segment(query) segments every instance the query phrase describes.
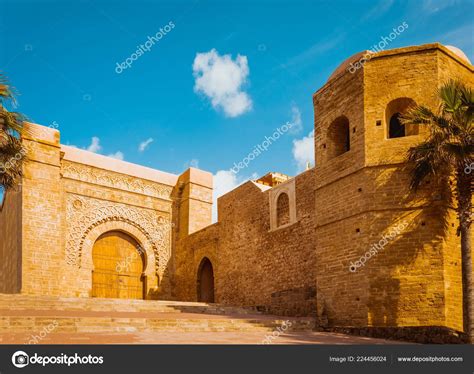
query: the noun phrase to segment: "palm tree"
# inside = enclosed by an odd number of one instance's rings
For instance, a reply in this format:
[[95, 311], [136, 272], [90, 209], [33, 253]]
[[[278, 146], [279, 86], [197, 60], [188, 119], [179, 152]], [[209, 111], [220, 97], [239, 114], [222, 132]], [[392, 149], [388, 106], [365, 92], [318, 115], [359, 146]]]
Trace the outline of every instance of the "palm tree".
[[23, 125], [25, 118], [22, 114], [8, 111], [4, 106], [4, 102], [9, 102], [16, 106], [15, 91], [9, 84], [5, 76], [0, 73], [0, 190], [6, 191], [15, 187], [19, 184], [22, 176], [22, 165], [26, 158], [26, 150], [23, 145], [20, 138], [23, 131]]
[[412, 167], [411, 189], [415, 191], [426, 178], [433, 177], [441, 180], [444, 176], [454, 175], [456, 207], [459, 224], [457, 234], [461, 236], [463, 299], [463, 319], [464, 331], [467, 335], [470, 343], [474, 342], [473, 276], [471, 242], [472, 200], [474, 167], [471, 171], [471, 165], [473, 161], [474, 145], [473, 115], [474, 109], [474, 90], [460, 81], [451, 80], [439, 88], [438, 93], [440, 104], [436, 113], [424, 106], [411, 107], [402, 118], [402, 124], [427, 125], [429, 129], [429, 134], [426, 140], [416, 146], [410, 148], [407, 154], [407, 160]]

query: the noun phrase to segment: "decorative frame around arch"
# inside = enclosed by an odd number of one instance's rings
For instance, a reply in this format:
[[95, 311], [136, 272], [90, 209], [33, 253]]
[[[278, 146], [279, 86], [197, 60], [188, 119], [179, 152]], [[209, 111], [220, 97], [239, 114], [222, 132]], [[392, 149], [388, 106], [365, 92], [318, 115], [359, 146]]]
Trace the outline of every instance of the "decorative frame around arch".
[[[270, 231], [276, 230], [282, 228], [289, 226], [297, 222], [296, 201], [296, 196], [295, 179], [293, 178], [288, 181], [274, 187], [269, 191], [270, 220]], [[289, 221], [286, 225], [278, 226], [277, 210], [278, 204], [278, 199], [282, 193], [286, 193], [288, 197], [289, 201]]]
[[144, 264], [143, 275], [149, 277], [154, 277], [156, 274], [156, 270], [154, 264], [156, 263], [155, 254], [152, 244], [140, 228], [125, 221], [108, 221], [92, 228], [86, 235], [83, 245], [82, 251], [83, 259], [81, 263], [83, 268], [87, 271], [93, 271], [94, 269], [92, 251], [95, 243], [99, 237], [108, 232], [115, 231], [119, 231], [133, 238], [139, 245], [144, 255]]
[[[170, 242], [171, 232], [171, 226], [167, 218], [155, 211], [119, 203], [105, 201], [73, 194], [69, 194], [67, 204], [67, 219], [68, 225], [65, 258], [67, 264], [74, 267], [91, 269], [92, 254], [92, 247], [98, 237], [107, 231], [116, 230], [122, 231], [135, 237], [147, 253], [147, 272], [163, 273], [166, 267], [171, 254]], [[155, 266], [148, 265], [155, 264]]]

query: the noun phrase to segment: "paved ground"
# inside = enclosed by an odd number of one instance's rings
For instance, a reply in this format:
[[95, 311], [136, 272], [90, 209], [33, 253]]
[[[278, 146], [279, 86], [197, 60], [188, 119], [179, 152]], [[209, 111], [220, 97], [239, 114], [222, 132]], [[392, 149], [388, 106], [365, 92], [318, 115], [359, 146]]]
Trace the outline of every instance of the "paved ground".
[[[157, 304], [160, 308], [170, 306], [170, 310], [139, 311], [139, 306], [144, 308], [145, 304], [130, 305], [130, 311], [109, 310], [105, 300], [94, 300], [96, 308], [103, 306], [103, 311], [82, 310], [84, 300], [78, 300], [77, 306], [74, 300], [62, 300], [63, 304], [48, 306], [48, 300], [35, 307], [36, 299], [32, 299], [33, 306], [26, 302], [14, 308], [8, 308], [8, 299], [0, 308], [0, 318], [4, 318], [3, 331], [0, 327], [0, 344], [30, 344], [35, 341], [34, 336], [39, 337], [35, 344], [263, 344], [267, 337], [271, 337], [272, 331], [263, 331], [258, 325], [289, 319], [308, 327], [309, 318], [291, 318], [257, 314], [244, 314], [231, 308], [226, 309], [224, 314], [214, 314], [203, 312], [207, 306], [194, 303], [169, 302]], [[288, 331], [271, 340], [271, 344], [405, 344], [400, 342], [338, 334], [294, 329], [297, 331]], [[62, 323], [73, 317], [78, 324], [77, 329], [84, 332], [67, 332], [68, 323], [54, 331], [39, 336], [45, 322], [37, 319], [56, 318]], [[166, 328], [144, 331], [142, 322], [150, 319], [156, 324], [162, 323]], [[130, 319], [118, 323], [121, 328], [127, 327], [127, 331], [116, 329], [97, 329], [101, 327], [109, 327], [117, 322], [112, 319]], [[213, 325], [216, 331], [209, 331], [206, 321]], [[121, 332], [99, 332], [97, 331], [123, 331]], [[239, 322], [243, 325], [239, 329]], [[54, 298], [52, 301], [58, 303]]]
[[[77, 333], [73, 334], [63, 333], [51, 333], [42, 340], [37, 344], [261, 344], [270, 333], [260, 332], [181, 332], [177, 333], [169, 332], [154, 332], [150, 333]], [[282, 335], [272, 340], [272, 344], [405, 344], [407, 343], [378, 339], [352, 336], [341, 334], [318, 332], [291, 332]], [[3, 333], [0, 336], [0, 344], [24, 344], [30, 340], [33, 335], [26, 333], [17, 333], [13, 334]]]
[[170, 319], [217, 320], [229, 319], [248, 320], [254, 320], [271, 321], [276, 319], [285, 320], [291, 320], [295, 319], [302, 320], [312, 320], [308, 317], [303, 317], [295, 318], [279, 316], [258, 314], [238, 314], [234, 313], [220, 314], [199, 313], [181, 312], [155, 312], [149, 311], [145, 312], [127, 311], [97, 311], [53, 310], [14, 310], [0, 309], [0, 316], [27, 317], [87, 317], [126, 318], [151, 318]]

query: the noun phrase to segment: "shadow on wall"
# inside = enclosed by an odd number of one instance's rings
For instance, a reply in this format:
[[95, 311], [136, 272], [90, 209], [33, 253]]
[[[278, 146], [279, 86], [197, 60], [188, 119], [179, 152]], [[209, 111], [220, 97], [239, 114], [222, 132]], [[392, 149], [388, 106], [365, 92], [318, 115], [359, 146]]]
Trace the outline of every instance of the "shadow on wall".
[[[451, 285], [454, 295], [448, 295], [446, 285], [446, 242], [450, 241], [455, 244], [457, 239], [450, 218], [450, 204], [452, 197], [447, 178], [437, 181], [426, 182], [416, 194], [408, 189], [410, 178], [408, 165], [372, 167], [367, 178], [375, 181], [371, 190], [367, 190], [364, 198], [370, 208], [367, 213], [362, 215], [360, 236], [353, 244], [357, 248], [357, 257], [346, 260], [340, 273], [330, 273], [325, 276], [330, 297], [326, 299], [323, 293], [318, 295], [318, 316], [321, 327], [354, 326], [384, 327], [446, 325], [445, 309], [447, 305], [446, 298], [457, 299], [458, 295], [457, 274], [453, 275], [455, 280]], [[353, 271], [348, 268], [350, 260], [354, 263], [363, 255], [367, 256], [364, 264], [359, 263]], [[350, 243], [338, 243], [350, 247]], [[450, 312], [457, 317], [457, 312]]]
[[[383, 183], [377, 184], [374, 193], [381, 196], [393, 190], [394, 217], [384, 225], [381, 217], [375, 216], [371, 226], [381, 228], [375, 232], [386, 233], [394, 226], [402, 224], [403, 230], [385, 245], [380, 253], [369, 259], [365, 269], [368, 273], [367, 326], [405, 326], [410, 324], [419, 325], [442, 324], [444, 316], [444, 265], [441, 250], [449, 229], [448, 214], [452, 195], [446, 178], [439, 181], [428, 181], [416, 193], [408, 190], [400, 199], [396, 199], [401, 185], [409, 186], [409, 166], [405, 165], [395, 168]], [[380, 238], [370, 237], [370, 243], [377, 243]], [[407, 210], [406, 207], [415, 207], [420, 210]]]

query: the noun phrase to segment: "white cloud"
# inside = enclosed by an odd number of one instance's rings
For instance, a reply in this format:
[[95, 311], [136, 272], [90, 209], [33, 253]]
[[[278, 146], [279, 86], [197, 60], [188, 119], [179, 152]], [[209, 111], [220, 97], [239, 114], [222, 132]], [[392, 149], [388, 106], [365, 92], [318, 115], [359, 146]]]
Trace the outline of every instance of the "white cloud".
[[290, 123], [292, 124], [291, 131], [291, 133], [297, 133], [301, 131], [302, 129], [302, 125], [301, 112], [299, 108], [294, 104], [293, 104], [291, 108], [292, 116]]
[[298, 172], [304, 171], [306, 168], [307, 161], [314, 165], [314, 130], [305, 137], [293, 141], [293, 151], [292, 149], [293, 156], [297, 164]]
[[[100, 152], [102, 149], [102, 147], [100, 143], [100, 138], [99, 138], [95, 136], [91, 138], [91, 144], [87, 147], [85, 148], [87, 151], [100, 154]], [[115, 158], [116, 159], [120, 160], [124, 160], [124, 155], [121, 151], [117, 151], [117, 152], [107, 155], [107, 157]], [[75, 145], [71, 145], [72, 147], [76, 147]]]
[[107, 157], [109, 157], [119, 160], [124, 160], [124, 155], [121, 151], [117, 151], [117, 152], [107, 155]]
[[230, 55], [225, 55], [221, 56], [214, 48], [210, 51], [205, 53], [197, 53], [193, 65], [193, 72], [195, 79], [195, 84], [194, 89], [196, 93], [201, 93], [207, 96], [211, 101], [213, 108], [223, 110], [226, 116], [231, 117], [236, 117], [243, 114], [252, 108], [252, 101], [250, 97], [246, 92], [242, 91], [242, 87], [247, 81], [249, 73], [248, 61], [246, 56], [237, 55], [234, 61]]
[[140, 143], [138, 148], [139, 152], [144, 152], [148, 147], [154, 140], [153, 138], [148, 138], [148, 139]]
[[86, 150], [91, 152], [98, 153], [102, 148], [100, 144], [100, 140], [98, 137], [94, 136], [95, 137], [92, 137], [91, 143], [86, 149]]

